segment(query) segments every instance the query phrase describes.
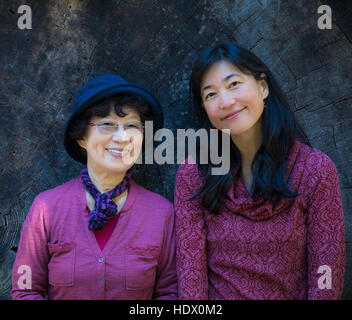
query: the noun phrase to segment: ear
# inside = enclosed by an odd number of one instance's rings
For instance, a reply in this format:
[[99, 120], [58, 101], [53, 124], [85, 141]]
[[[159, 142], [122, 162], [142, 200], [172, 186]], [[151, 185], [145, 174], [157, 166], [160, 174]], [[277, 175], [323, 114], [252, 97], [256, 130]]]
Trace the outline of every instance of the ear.
[[86, 141], [83, 137], [83, 139], [77, 140], [75, 141], [79, 144], [78, 145], [84, 149], [86, 149]]
[[263, 97], [263, 100], [267, 98], [269, 94], [269, 88], [268, 84], [266, 80], [266, 76], [263, 72], [261, 75], [262, 79], [260, 80], [258, 80], [258, 84]]

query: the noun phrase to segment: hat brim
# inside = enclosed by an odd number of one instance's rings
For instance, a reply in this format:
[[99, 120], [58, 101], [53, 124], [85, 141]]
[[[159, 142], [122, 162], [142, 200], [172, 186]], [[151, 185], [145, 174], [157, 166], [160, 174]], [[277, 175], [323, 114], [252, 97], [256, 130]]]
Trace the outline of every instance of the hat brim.
[[163, 114], [162, 109], [157, 99], [150, 93], [137, 85], [131, 84], [124, 84], [109, 88], [100, 92], [92, 97], [86, 101], [80, 106], [72, 113], [66, 123], [64, 131], [64, 145], [66, 150], [70, 157], [79, 162], [86, 165], [86, 158], [82, 156], [81, 152], [81, 148], [78, 144], [76, 140], [72, 139], [69, 134], [68, 130], [73, 119], [83, 112], [91, 106], [96, 103], [102, 100], [113, 96], [119, 94], [131, 94], [136, 95], [142, 98], [150, 105], [152, 113], [153, 122], [153, 126], [154, 132], [163, 127]]

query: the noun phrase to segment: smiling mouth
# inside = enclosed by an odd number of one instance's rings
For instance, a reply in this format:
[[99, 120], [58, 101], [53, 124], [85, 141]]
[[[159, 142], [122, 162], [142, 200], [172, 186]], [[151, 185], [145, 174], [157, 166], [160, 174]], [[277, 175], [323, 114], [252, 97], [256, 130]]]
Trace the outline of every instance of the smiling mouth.
[[240, 112], [244, 110], [244, 108], [238, 111], [236, 111], [230, 114], [223, 119], [224, 120], [229, 120], [237, 117], [240, 113]]
[[107, 147], [106, 151], [110, 152], [108, 153], [115, 157], [122, 157], [128, 155], [131, 151], [132, 150], [121, 149], [123, 148], [119, 149], [108, 149]]

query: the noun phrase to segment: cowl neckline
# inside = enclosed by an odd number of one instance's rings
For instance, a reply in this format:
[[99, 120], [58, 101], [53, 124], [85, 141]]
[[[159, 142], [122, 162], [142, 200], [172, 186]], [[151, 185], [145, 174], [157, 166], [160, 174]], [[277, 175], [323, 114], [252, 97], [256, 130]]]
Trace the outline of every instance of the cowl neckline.
[[[240, 176], [231, 185], [227, 194], [228, 198], [223, 197], [223, 206], [232, 213], [241, 215], [251, 220], [259, 221], [266, 220], [287, 210], [295, 200], [295, 198], [281, 198], [275, 208], [272, 203], [261, 196], [255, 201], [251, 196], [246, 187], [243, 180]], [[286, 176], [285, 176], [291, 189], [295, 190], [297, 186], [293, 184], [293, 173], [295, 166], [300, 154], [304, 151], [304, 145], [297, 139], [296, 139], [290, 151], [288, 156]], [[297, 171], [304, 171], [303, 166]], [[301, 177], [301, 172], [297, 172]]]

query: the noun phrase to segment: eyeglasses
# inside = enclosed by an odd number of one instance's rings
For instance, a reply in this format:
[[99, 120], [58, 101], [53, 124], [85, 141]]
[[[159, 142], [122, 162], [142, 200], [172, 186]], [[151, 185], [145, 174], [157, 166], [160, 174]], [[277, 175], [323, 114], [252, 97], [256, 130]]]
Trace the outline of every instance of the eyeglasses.
[[[90, 121], [89, 126], [93, 127], [97, 127], [100, 133], [110, 135], [115, 133], [118, 129], [121, 124], [108, 121], [105, 121], [101, 123], [95, 123], [91, 122]], [[122, 125], [123, 129], [127, 134], [131, 135], [135, 135], [143, 133], [144, 127], [142, 123], [140, 122], [135, 121], [133, 122], [128, 122]]]

